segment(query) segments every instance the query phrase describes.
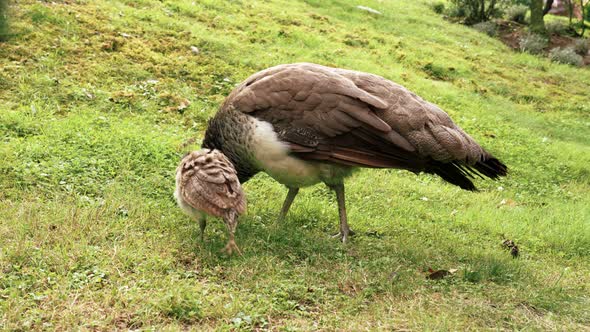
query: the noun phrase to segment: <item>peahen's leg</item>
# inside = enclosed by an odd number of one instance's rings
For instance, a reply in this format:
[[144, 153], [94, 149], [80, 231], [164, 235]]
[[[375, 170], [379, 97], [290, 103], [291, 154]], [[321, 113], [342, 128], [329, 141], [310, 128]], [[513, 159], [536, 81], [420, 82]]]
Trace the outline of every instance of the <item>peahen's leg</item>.
[[278, 222], [282, 222], [286, 216], [290, 208], [290, 207], [299, 191], [299, 188], [294, 188], [288, 187], [289, 190], [284, 202], [278, 218]]
[[345, 203], [345, 196], [344, 185], [345, 184], [341, 183], [336, 185], [327, 185], [335, 191], [337, 199], [338, 205], [339, 214], [340, 222], [340, 232], [334, 236], [339, 237], [343, 243], [347, 242], [349, 236], [354, 235], [354, 232], [350, 228], [347, 222], [346, 208]]

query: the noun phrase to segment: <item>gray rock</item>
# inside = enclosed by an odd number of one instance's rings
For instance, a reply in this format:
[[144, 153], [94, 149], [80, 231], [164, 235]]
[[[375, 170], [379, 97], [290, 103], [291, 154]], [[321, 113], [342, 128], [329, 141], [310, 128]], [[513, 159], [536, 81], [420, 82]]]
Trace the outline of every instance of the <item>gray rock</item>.
[[382, 15], [382, 13], [376, 10], [369, 7], [358, 5], [356, 8], [361, 10], [369, 12], [373, 14], [380, 15]]

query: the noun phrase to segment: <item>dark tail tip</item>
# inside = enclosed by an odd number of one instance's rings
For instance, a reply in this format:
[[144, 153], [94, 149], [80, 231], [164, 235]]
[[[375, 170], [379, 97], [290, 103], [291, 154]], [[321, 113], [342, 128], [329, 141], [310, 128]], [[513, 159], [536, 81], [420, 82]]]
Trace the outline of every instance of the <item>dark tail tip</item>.
[[475, 169], [482, 174], [490, 178], [495, 179], [501, 176], [506, 176], [508, 172], [508, 167], [496, 158], [490, 157], [486, 159], [478, 162], [474, 166]]
[[438, 175], [446, 181], [452, 184], [456, 185], [465, 190], [476, 191], [478, 190], [470, 179], [474, 177], [467, 169], [456, 163], [452, 163], [432, 162], [430, 168], [427, 172], [434, 173]]
[[481, 174], [492, 179], [496, 179], [501, 176], [506, 176], [508, 171], [507, 166], [494, 157], [489, 157], [470, 166], [456, 162], [444, 163], [435, 161], [430, 163], [429, 168], [426, 172], [434, 173], [442, 177], [445, 181], [458, 186], [464, 190], [477, 191], [477, 189], [471, 180], [476, 176], [483, 178]]

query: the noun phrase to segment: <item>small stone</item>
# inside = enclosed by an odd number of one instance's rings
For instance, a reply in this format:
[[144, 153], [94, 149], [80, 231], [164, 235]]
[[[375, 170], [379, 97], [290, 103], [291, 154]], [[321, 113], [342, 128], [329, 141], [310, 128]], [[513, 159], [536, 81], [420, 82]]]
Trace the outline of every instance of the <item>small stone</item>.
[[195, 46], [191, 46], [190, 49], [193, 54], [199, 54], [200, 52], [200, 50]]
[[359, 5], [359, 6], [355, 7], [358, 9], [369, 12], [373, 14], [380, 15], [382, 15], [382, 13], [376, 10], [369, 7]]

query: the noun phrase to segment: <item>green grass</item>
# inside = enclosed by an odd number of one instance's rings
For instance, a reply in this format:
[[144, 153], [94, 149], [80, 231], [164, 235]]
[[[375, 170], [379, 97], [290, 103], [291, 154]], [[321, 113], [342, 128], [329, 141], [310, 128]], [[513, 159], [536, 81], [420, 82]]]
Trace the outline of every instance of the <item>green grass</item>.
[[[499, 42], [466, 27], [445, 22], [421, 1], [207, 1], [23, 1], [10, 7], [10, 39], [0, 45], [0, 330], [111, 330], [115, 329], [198, 330], [481, 330], [575, 330], [590, 329], [590, 137], [589, 70], [550, 63], [547, 59], [513, 52]], [[266, 175], [259, 175], [245, 185], [250, 208], [237, 230], [237, 241], [245, 255], [228, 257], [219, 252], [227, 240], [223, 223], [211, 221], [204, 244], [199, 239], [199, 225], [181, 213], [173, 200], [174, 170], [184, 152], [198, 148], [207, 122], [233, 86], [254, 72], [276, 64], [307, 61], [376, 73], [398, 82], [445, 109], [457, 123], [510, 167], [510, 175], [500, 182], [479, 181], [480, 193], [464, 192], [434, 177], [393, 170], [361, 170], [346, 182], [350, 224], [359, 234], [346, 246], [329, 237], [338, 228], [335, 196], [322, 185], [302, 190], [284, 224], [274, 222], [286, 191]], [[459, 269], [452, 277], [437, 281], [426, 280], [427, 269]], [[508, 237], [520, 246], [521, 256], [515, 260], [499, 245]], [[381, 11], [384, 15], [373, 15], [355, 8], [359, 3]]]

